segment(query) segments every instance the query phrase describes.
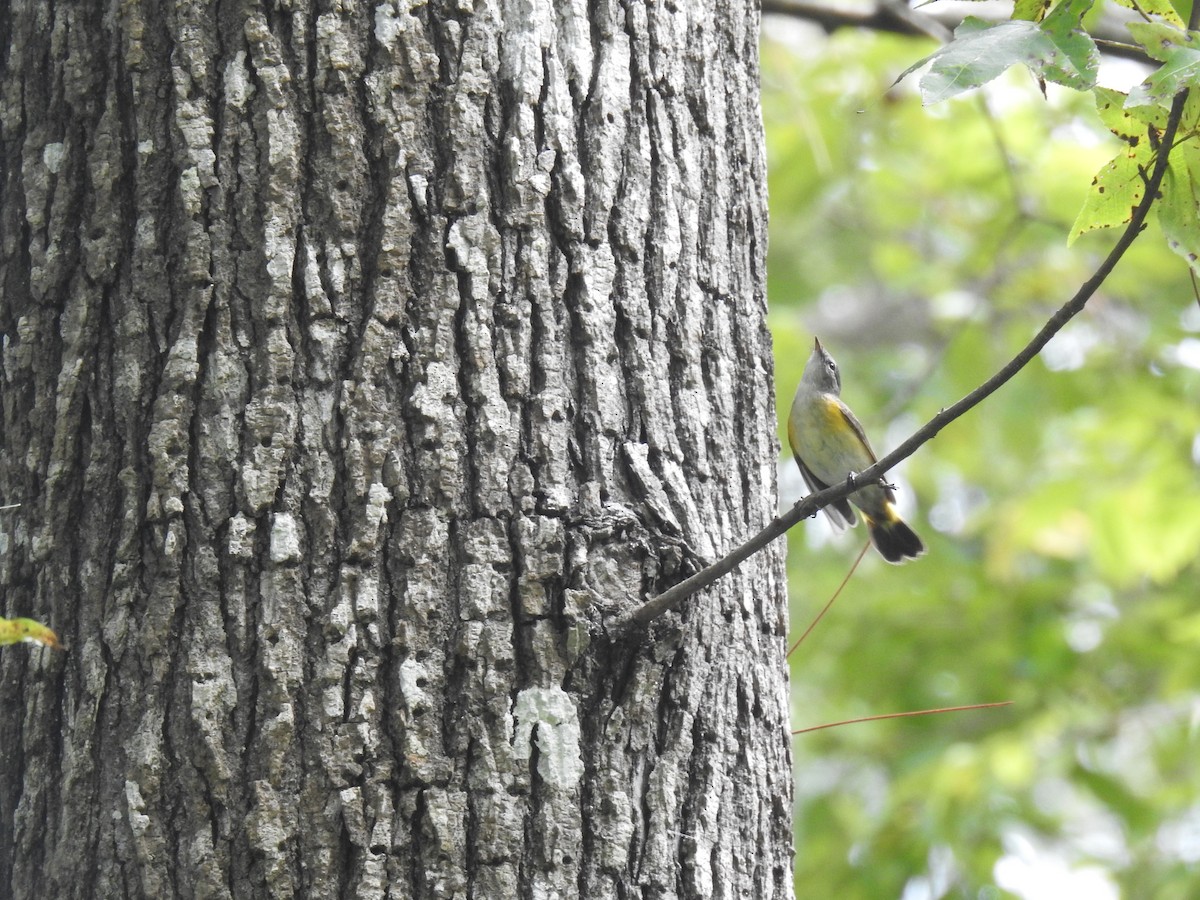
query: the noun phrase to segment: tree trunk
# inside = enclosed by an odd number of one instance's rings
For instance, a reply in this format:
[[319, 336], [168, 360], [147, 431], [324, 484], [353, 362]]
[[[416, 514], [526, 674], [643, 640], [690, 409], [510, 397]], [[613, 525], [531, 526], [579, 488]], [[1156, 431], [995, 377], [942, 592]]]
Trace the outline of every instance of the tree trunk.
[[14, 898], [325, 897], [464, 898], [789, 897], [792, 842], [781, 547], [761, 556], [645, 633], [613, 629], [622, 614], [758, 529], [774, 512], [774, 401], [764, 299], [765, 181], [757, 93], [757, 10], [750, 0], [465, 0], [380, 4], [133, 2], [94, 4], [13, 0], [0, 10], [0, 317], [3, 406], [0, 504], [0, 572], [4, 615], [32, 615], [57, 630], [69, 653], [13, 645], [0, 651], [0, 894]]

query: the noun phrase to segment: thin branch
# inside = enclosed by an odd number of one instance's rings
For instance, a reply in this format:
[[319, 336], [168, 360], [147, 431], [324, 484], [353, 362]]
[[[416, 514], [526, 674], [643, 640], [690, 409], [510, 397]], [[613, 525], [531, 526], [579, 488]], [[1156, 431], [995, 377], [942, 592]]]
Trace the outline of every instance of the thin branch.
[[1141, 6], [1136, 0], [1131, 0], [1131, 4], [1134, 10], [1141, 16], [1144, 21], [1148, 23], [1153, 21], [1151, 17]]
[[813, 620], [804, 632], [787, 651], [786, 657], [790, 657], [793, 653], [815, 628], [831, 607], [847, 584], [864, 557], [870, 546], [870, 541], [867, 541], [860, 552], [844, 578], [820, 612]]
[[1094, 41], [1100, 49], [1108, 51], [1112, 55], [1151, 61], [1142, 48], [1138, 45], [1122, 41], [1106, 39], [1097, 37]]
[[[1187, 94], [1186, 89], [1174, 98], [1152, 173], [1147, 180], [1145, 194], [1133, 213], [1126, 229], [1092, 276], [1081, 286], [1074, 296], [1056, 311], [1026, 346], [993, 376], [953, 405], [943, 409], [901, 444], [863, 472], [851, 475], [843, 482], [802, 498], [784, 515], [775, 518], [755, 536], [718, 561], [645, 603], [629, 615], [627, 621], [644, 627], [658, 616], [677, 607], [690, 595], [708, 586], [735, 568], [753, 553], [758, 552], [799, 522], [866, 485], [878, 483], [888, 471], [911, 455], [948, 425], [984, 400], [1010, 380], [1043, 349], [1046, 344], [1082, 309], [1099, 288], [1141, 231], [1165, 175], [1170, 150], [1180, 123]], [[1194, 21], [1200, 8], [1198, 3], [1192, 17]]]
[[943, 713], [995, 708], [1009, 706], [1015, 701], [1002, 701], [998, 702], [941, 708], [875, 715], [813, 726], [791, 731], [793, 736], [844, 725], [873, 721], [938, 714]]
[[878, 11], [895, 21], [903, 23], [911, 27], [915, 32], [932, 38], [944, 44], [949, 42], [953, 37], [953, 27], [944, 23], [934, 16], [927, 15], [910, 8], [905, 0], [878, 0]]
[[[962, 15], [948, 12], [926, 12], [909, 8], [894, 2], [881, 2], [871, 10], [818, 0], [762, 0], [761, 9], [763, 14], [784, 15], [809, 21], [830, 33], [843, 28], [854, 28], [919, 37], [930, 37], [945, 42], [943, 35], [951, 33], [961, 22]], [[1135, 60], [1153, 66], [1159, 65], [1140, 48], [1121, 39], [1127, 36], [1122, 22], [1102, 21], [1090, 30], [1097, 44], [1107, 55]], [[979, 17], [996, 24], [1008, 18], [984, 16]]]
[[[863, 28], [915, 36], [935, 36], [946, 30], [946, 26], [927, 14], [911, 11], [909, 16], [896, 16], [894, 7], [880, 5], [871, 10], [865, 11], [860, 7], [854, 8], [823, 2], [808, 2], [804, 0], [762, 0], [761, 8], [762, 14], [780, 14], [807, 20], [830, 32], [846, 27]], [[928, 20], [929, 24], [915, 22], [914, 18]]]

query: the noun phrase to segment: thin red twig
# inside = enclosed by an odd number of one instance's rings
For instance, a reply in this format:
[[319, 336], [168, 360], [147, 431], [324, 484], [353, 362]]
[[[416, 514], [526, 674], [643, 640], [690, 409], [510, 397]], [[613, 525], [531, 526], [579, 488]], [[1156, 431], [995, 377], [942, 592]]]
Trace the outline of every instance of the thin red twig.
[[788, 650], [786, 656], [790, 657], [792, 653], [808, 636], [828, 611], [843, 590], [861, 562], [870, 546], [870, 540], [862, 548], [853, 564], [827, 603], [804, 632], [793, 644]]
[[1013, 705], [1013, 700], [999, 702], [940, 708], [876, 715], [823, 724], [795, 730], [791, 732], [793, 736], [824, 729], [865, 722], [952, 712], [995, 708]]

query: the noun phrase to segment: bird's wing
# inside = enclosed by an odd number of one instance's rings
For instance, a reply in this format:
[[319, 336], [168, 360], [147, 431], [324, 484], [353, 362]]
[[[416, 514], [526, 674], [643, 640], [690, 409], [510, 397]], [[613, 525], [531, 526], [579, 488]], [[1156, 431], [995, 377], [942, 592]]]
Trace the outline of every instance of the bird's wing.
[[[849, 526], [855, 525], [857, 520], [856, 515], [847, 497], [825, 507], [824, 511], [829, 518], [836, 531], [840, 531]], [[793, 454], [810, 493], [815, 493], [829, 487], [814, 475], [798, 454]]]
[[[837, 408], [846, 422], [852, 429], [860, 440], [869, 457], [872, 465], [878, 461], [863, 427], [857, 418], [845, 403], [837, 399]], [[883, 488], [888, 502], [895, 502], [894, 492], [889, 488]]]

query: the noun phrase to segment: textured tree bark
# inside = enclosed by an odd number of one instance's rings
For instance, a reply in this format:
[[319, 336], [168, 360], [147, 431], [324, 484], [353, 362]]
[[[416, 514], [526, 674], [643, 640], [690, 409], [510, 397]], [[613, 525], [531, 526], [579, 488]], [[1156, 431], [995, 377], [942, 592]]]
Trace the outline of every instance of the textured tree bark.
[[757, 529], [774, 513], [776, 447], [769, 338], [764, 323], [765, 174], [757, 97], [757, 11], [752, 0], [447, 0], [366, 4], [146, 2], [57, 4], [12, 0], [0, 12], [0, 370], [3, 412], [0, 502], [23, 504], [0, 514], [2, 613], [35, 616], [58, 630], [70, 653], [6, 646], [0, 657], [0, 895], [29, 897], [762, 898], [791, 896], [790, 782], [781, 548], [759, 557], [647, 633], [613, 630], [619, 615]]

